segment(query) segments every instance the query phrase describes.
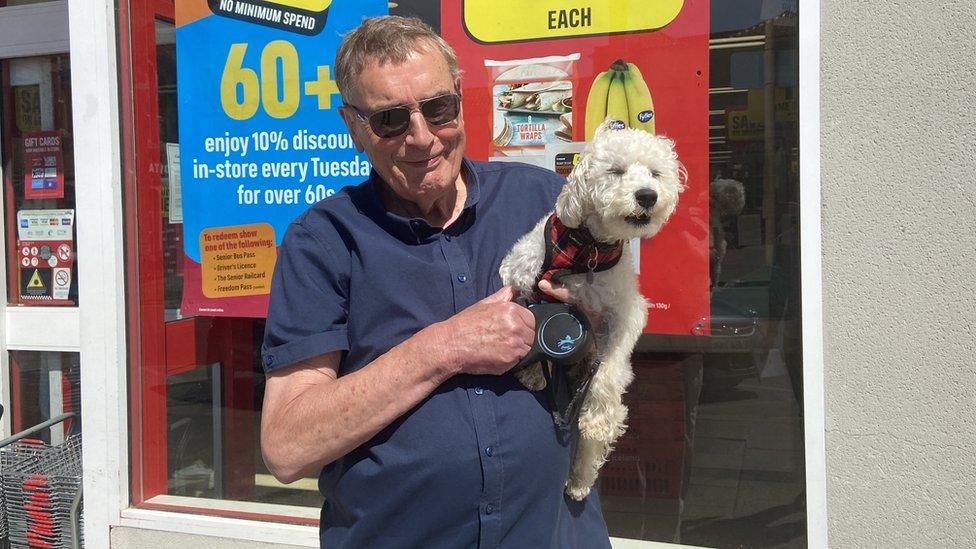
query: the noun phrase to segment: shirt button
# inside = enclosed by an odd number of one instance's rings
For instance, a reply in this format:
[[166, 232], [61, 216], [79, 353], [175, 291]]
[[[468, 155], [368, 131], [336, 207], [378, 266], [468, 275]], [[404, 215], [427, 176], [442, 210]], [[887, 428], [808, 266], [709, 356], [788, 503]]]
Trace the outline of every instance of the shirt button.
[[453, 239], [452, 238], [450, 235], [445, 235], [445, 240], [449, 242]]
[[467, 276], [463, 274], [459, 275], [458, 275], [457, 279], [462, 283], [466, 282], [467, 278]]
[[267, 366], [271, 366], [274, 364], [275, 360], [274, 356], [267, 356], [265, 360], [265, 362]]
[[474, 390], [475, 394], [480, 395], [481, 395], [484, 393], [484, 389], [480, 387], [476, 387]]
[[485, 508], [485, 513], [489, 515], [493, 513], [494, 511], [494, 506], [491, 504], [487, 504]]
[[490, 446], [489, 446], [485, 448], [485, 452], [487, 456], [491, 457], [493, 454], [493, 448]]

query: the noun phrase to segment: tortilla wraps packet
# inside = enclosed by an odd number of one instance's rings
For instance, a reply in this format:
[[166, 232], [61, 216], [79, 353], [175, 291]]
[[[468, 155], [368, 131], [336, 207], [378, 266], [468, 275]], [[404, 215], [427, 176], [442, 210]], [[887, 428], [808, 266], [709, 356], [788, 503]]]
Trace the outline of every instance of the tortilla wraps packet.
[[543, 154], [547, 145], [565, 142], [572, 139], [572, 127], [577, 123], [572, 106], [578, 79], [576, 64], [580, 57], [578, 52], [569, 55], [507, 60], [485, 60], [484, 64], [489, 72], [493, 106], [491, 156], [518, 156]]

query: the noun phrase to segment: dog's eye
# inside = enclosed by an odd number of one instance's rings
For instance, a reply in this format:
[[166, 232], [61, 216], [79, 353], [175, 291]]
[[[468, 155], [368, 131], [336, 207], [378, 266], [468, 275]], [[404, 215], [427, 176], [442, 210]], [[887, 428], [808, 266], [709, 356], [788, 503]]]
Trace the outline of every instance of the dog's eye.
[[616, 176], [620, 176], [624, 175], [625, 171], [623, 168], [617, 167], [612, 167], [608, 170], [608, 174], [609, 173]]
[[661, 172], [657, 170], [653, 170], [652, 169], [651, 174], [653, 178], [657, 178], [660, 177], [661, 173]]

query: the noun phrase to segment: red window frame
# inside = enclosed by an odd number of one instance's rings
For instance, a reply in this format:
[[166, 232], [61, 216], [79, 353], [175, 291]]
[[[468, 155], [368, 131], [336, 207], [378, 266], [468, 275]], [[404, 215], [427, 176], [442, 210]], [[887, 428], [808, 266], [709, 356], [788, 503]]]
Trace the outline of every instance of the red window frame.
[[222, 406], [224, 497], [233, 500], [251, 500], [255, 467], [252, 459], [258, 432], [253, 422], [254, 388], [252, 379], [254, 334], [252, 319], [196, 317], [165, 322], [163, 226], [155, 24], [157, 20], [175, 22], [174, 0], [135, 0], [118, 2], [119, 55], [122, 131], [123, 172], [129, 360], [130, 428], [130, 503], [139, 507], [233, 517], [317, 525], [318, 519], [155, 503], [150, 501], [153, 497], [167, 493], [167, 377], [215, 362], [223, 364], [221, 380], [224, 398]]

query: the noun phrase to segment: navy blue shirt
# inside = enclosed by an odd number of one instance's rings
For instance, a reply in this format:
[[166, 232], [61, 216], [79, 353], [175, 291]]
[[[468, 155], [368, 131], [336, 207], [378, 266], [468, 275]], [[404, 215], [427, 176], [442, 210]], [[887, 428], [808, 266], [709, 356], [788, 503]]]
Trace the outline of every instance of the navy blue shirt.
[[[607, 531], [595, 493], [580, 503], [563, 496], [574, 441], [557, 433], [543, 394], [528, 391], [510, 374], [499, 376], [457, 375], [359, 448], [322, 469], [318, 484], [326, 500], [321, 515], [321, 544], [330, 549], [396, 547], [513, 547], [592, 548], [609, 547]], [[446, 319], [501, 288], [498, 266], [512, 244], [552, 208], [564, 179], [549, 171], [521, 164], [463, 161], [468, 193], [461, 217], [444, 229], [387, 212], [379, 197], [376, 186], [384, 184], [374, 172], [366, 182], [345, 189], [312, 207], [289, 227], [280, 250], [273, 281], [263, 351], [266, 372], [332, 351], [343, 350], [339, 376], [356, 371], [426, 326]]]

